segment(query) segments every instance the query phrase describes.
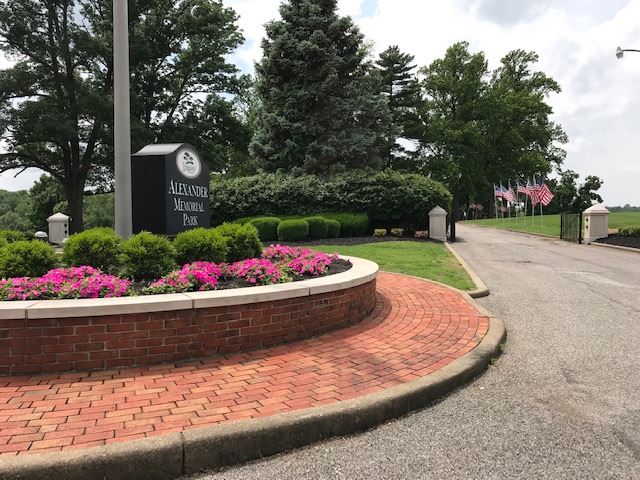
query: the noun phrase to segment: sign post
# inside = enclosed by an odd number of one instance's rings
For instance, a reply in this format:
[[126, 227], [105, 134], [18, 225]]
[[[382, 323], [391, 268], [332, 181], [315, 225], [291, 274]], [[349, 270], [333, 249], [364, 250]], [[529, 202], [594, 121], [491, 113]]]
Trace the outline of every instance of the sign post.
[[133, 230], [136, 234], [143, 230], [158, 234], [173, 235], [189, 229], [201, 227], [210, 227], [209, 170], [196, 149], [190, 144], [149, 144], [131, 157], [132, 170]]
[[114, 67], [114, 140], [115, 206], [115, 228], [117, 233], [125, 239], [130, 237], [132, 233], [132, 206], [131, 173], [130, 107], [129, 56], [128, 29], [128, 0], [113, 0], [113, 45]]

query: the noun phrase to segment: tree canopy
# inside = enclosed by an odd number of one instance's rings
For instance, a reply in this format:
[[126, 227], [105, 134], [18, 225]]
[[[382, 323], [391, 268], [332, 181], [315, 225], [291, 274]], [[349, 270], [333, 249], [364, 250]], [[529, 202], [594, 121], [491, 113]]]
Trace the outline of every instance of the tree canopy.
[[368, 59], [368, 50], [363, 36], [350, 18], [337, 15], [337, 0], [287, 0], [280, 6], [281, 19], [268, 23], [266, 27], [266, 38], [262, 41], [263, 59], [256, 67], [257, 75], [256, 90], [260, 105], [256, 131], [250, 149], [266, 171], [297, 169], [307, 173], [325, 174], [350, 168], [367, 166], [376, 168], [381, 164], [378, 153], [389, 119], [386, 99], [379, 92], [379, 78]]

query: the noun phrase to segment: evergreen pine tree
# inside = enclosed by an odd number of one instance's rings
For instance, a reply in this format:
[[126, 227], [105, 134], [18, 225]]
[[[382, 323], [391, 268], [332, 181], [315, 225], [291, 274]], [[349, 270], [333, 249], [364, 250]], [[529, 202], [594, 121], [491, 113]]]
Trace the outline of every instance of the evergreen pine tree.
[[401, 52], [398, 46], [391, 46], [381, 54], [377, 63], [382, 81], [382, 91], [387, 98], [392, 121], [387, 144], [383, 147], [382, 155], [388, 167], [404, 170], [415, 170], [414, 158], [416, 153], [409, 151], [397, 142], [398, 138], [418, 142], [422, 126], [418, 111], [421, 103], [420, 86], [415, 74], [414, 56]]
[[377, 155], [389, 117], [385, 98], [380, 93], [379, 76], [368, 59], [368, 53], [363, 36], [350, 18], [337, 16], [337, 0], [287, 0], [280, 7], [281, 18], [266, 25], [267, 34], [262, 44], [264, 56], [257, 68], [256, 90], [260, 104], [257, 126], [251, 145], [251, 152], [260, 162], [264, 169], [270, 171], [295, 169], [310, 173], [325, 174], [350, 168], [377, 167], [381, 163]]

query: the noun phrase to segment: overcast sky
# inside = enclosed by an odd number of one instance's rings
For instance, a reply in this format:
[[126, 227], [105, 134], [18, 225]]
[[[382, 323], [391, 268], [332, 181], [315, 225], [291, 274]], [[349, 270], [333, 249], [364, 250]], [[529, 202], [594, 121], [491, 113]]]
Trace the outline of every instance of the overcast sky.
[[[583, 176], [593, 174], [603, 177], [605, 184], [601, 192], [607, 205], [640, 204], [640, 53], [630, 53], [622, 60], [615, 59], [616, 46], [640, 49], [640, 0], [450, 0], [437, 2], [420, 0], [339, 0], [341, 14], [352, 15], [378, 53], [394, 43], [415, 56], [417, 65], [426, 65], [443, 54], [448, 46], [457, 41], [468, 40], [473, 51], [484, 50], [492, 69], [496, 67], [501, 57], [510, 50], [520, 48], [536, 51], [540, 57], [539, 68], [557, 80], [564, 91], [549, 100], [554, 109], [554, 119], [563, 126], [569, 137], [565, 167], [575, 170]], [[224, 0], [225, 4], [236, 9], [246, 42], [232, 58], [245, 72], [253, 72], [253, 63], [261, 57], [260, 41], [264, 34], [264, 24], [278, 15], [279, 0]], [[34, 171], [15, 178], [7, 174], [0, 176], [0, 188], [13, 189], [28, 187], [38, 175]]]

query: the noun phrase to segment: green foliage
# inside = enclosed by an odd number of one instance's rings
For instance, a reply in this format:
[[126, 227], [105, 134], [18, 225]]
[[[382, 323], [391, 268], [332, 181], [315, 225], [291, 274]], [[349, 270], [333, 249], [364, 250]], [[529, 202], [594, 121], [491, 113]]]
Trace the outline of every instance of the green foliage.
[[593, 176], [587, 176], [582, 184], [578, 184], [579, 174], [571, 170], [562, 171], [559, 179], [553, 179], [546, 181], [555, 196], [553, 200], [546, 210], [547, 213], [556, 213], [569, 212], [578, 213], [582, 212], [596, 203], [600, 203], [604, 200], [597, 192], [604, 183], [599, 177]]
[[297, 219], [283, 220], [278, 226], [278, 239], [281, 241], [292, 242], [305, 240], [309, 234], [309, 224], [305, 220]]
[[15, 230], [0, 230], [0, 238], [7, 242], [7, 243], [11, 243], [19, 241], [25, 241], [29, 238], [23, 232]]
[[630, 236], [640, 236], [640, 226], [630, 226], [628, 227], [623, 227], [619, 229], [619, 234], [623, 236], [629, 237]]
[[227, 262], [234, 262], [250, 258], [259, 257], [262, 252], [263, 247], [260, 241], [257, 228], [251, 224], [244, 224], [226, 223], [213, 229], [214, 231], [218, 233], [226, 240], [228, 249], [227, 258]]
[[279, 224], [282, 220], [276, 217], [260, 217], [249, 220], [247, 223], [253, 225], [257, 229], [259, 237], [262, 242], [272, 241], [278, 239], [277, 229]]
[[313, 217], [307, 217], [303, 219], [309, 224], [309, 236], [312, 240], [316, 239], [320, 239], [327, 238], [328, 234], [328, 229], [327, 222], [325, 218], [318, 216]]
[[403, 237], [404, 233], [404, 229], [400, 228], [392, 228], [390, 231], [391, 235], [395, 237]]
[[390, 123], [386, 99], [380, 93], [380, 77], [367, 60], [368, 52], [363, 36], [350, 18], [337, 15], [337, 0], [286, 0], [280, 7], [281, 19], [266, 24], [266, 37], [263, 41], [263, 59], [256, 67], [257, 80], [256, 90], [260, 105], [255, 133], [250, 146], [252, 153], [267, 171], [292, 170], [313, 173], [326, 174], [350, 168], [373, 167], [381, 164], [377, 156], [386, 127]]
[[29, 216], [31, 222], [37, 230], [48, 231], [48, 226], [47, 218], [56, 213], [53, 208], [65, 200], [65, 195], [62, 186], [58, 180], [50, 175], [42, 175], [34, 184], [29, 191], [32, 207]]
[[[377, 172], [369, 171], [353, 171], [325, 178], [307, 175], [296, 177], [280, 174], [262, 174], [249, 177], [217, 179], [211, 186], [212, 218], [227, 220], [260, 213], [267, 215], [316, 215], [320, 212], [341, 211], [361, 212], [368, 214], [372, 224], [390, 228], [398, 226], [408, 231], [423, 230], [427, 223], [427, 213], [437, 205], [450, 209], [451, 196], [442, 184], [417, 174], [404, 174], [392, 171]], [[326, 219], [336, 219], [342, 224], [342, 236], [355, 236], [340, 218], [320, 213]], [[368, 226], [358, 231], [357, 235], [366, 235], [370, 233]]]
[[122, 243], [121, 247], [122, 251], [121, 259], [125, 274], [137, 281], [158, 279], [168, 273], [175, 268], [176, 264], [175, 259], [176, 253], [174, 248], [169, 240], [163, 237], [152, 234], [148, 232], [140, 232]]
[[37, 277], [43, 275], [48, 271], [54, 268], [57, 262], [57, 257], [53, 248], [44, 242], [36, 240], [30, 241], [17, 241], [9, 244], [0, 251], [0, 278], [21, 277]]
[[112, 192], [108, 194], [86, 195], [84, 198], [84, 228], [109, 227], [114, 229], [115, 221], [115, 196]]
[[176, 261], [181, 265], [198, 261], [206, 261], [219, 263], [226, 261], [229, 248], [227, 244], [227, 240], [219, 232], [214, 229], [197, 228], [179, 233], [174, 240], [173, 243], [176, 253]]
[[362, 213], [335, 213], [333, 214], [322, 214], [323, 218], [327, 219], [327, 221], [337, 221], [340, 226], [340, 237], [355, 237], [366, 236], [370, 234], [370, 226], [369, 215]]
[[341, 225], [339, 221], [332, 219], [328, 219], [326, 220], [327, 226], [327, 238], [340, 238], [341, 234]]
[[71, 235], [65, 243], [63, 251], [63, 259], [66, 264], [70, 266], [82, 266], [86, 265], [95, 267], [107, 272], [114, 273], [118, 270], [121, 251], [121, 239], [116, 235], [115, 231], [109, 228], [95, 228]]
[[[0, 37], [4, 53], [16, 62], [0, 72], [0, 140], [6, 141], [9, 154], [0, 156], [0, 169], [36, 167], [55, 177], [63, 187], [68, 204], [72, 233], [81, 229], [83, 221], [82, 200], [85, 184], [108, 188], [112, 178], [113, 82], [111, 0], [79, 0], [59, 2], [14, 0], [0, 3]], [[229, 151], [247, 149], [248, 133], [240, 133], [234, 138], [237, 121], [234, 102], [231, 106], [222, 94], [237, 94], [245, 82], [237, 74], [237, 68], [225, 60], [244, 40], [236, 27], [236, 13], [218, 0], [150, 0], [129, 2], [132, 141], [133, 152], [147, 143], [161, 143], [177, 138], [200, 145], [205, 160], [220, 168], [220, 158], [226, 158]]]
[[405, 171], [416, 171], [416, 152], [410, 152], [396, 142], [398, 138], [417, 141], [421, 138], [423, 128], [419, 114], [421, 102], [420, 86], [415, 74], [414, 56], [401, 52], [398, 46], [391, 46], [381, 54], [376, 64], [379, 70], [381, 78], [381, 91], [387, 99], [391, 116], [391, 120], [388, 125], [387, 141], [381, 152], [386, 167]]

